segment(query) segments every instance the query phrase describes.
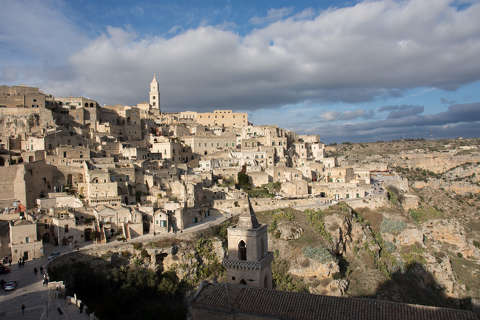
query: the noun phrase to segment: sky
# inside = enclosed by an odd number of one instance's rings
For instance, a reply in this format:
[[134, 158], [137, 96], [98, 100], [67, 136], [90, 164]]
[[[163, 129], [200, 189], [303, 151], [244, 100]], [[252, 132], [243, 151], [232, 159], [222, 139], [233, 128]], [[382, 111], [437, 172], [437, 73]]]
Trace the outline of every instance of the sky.
[[256, 124], [273, 124], [302, 133], [319, 134], [323, 142], [370, 141], [409, 138], [480, 137], [480, 0], [406, 0], [328, 1], [240, 0], [236, 1], [204, 0], [155, 1], [37, 0], [0, 0], [0, 84], [11, 85], [21, 84], [39, 87], [43, 92], [59, 96], [86, 96], [104, 104], [134, 105], [148, 99], [149, 84], [155, 71], [160, 87], [162, 111], [169, 112], [188, 110], [203, 111], [224, 108], [248, 112], [250, 121]]

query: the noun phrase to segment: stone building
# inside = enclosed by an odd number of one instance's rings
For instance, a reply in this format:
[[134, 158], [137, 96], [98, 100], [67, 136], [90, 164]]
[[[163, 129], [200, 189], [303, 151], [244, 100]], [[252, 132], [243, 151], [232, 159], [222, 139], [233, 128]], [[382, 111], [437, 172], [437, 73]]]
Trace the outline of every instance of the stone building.
[[195, 117], [194, 120], [198, 123], [207, 126], [239, 127], [240, 128], [248, 125], [248, 113], [237, 113], [230, 110], [214, 110], [213, 112], [205, 113], [191, 113]]
[[61, 189], [65, 182], [63, 175], [56, 167], [46, 164], [43, 162], [39, 161], [37, 162], [13, 165], [6, 167], [0, 167], [0, 175], [2, 178], [0, 181], [0, 199], [7, 200], [12, 202], [18, 200], [28, 208], [32, 208], [36, 203], [36, 199], [46, 196], [50, 192]]
[[185, 145], [189, 146], [191, 148], [191, 152], [199, 156], [202, 155], [207, 155], [218, 151], [234, 149], [236, 148], [236, 137], [233, 135], [227, 135], [217, 136], [212, 134], [210, 135], [198, 135], [186, 136], [181, 138]]
[[45, 108], [46, 102], [46, 95], [37, 88], [24, 86], [0, 86], [0, 106], [8, 108], [30, 107], [33, 108]]
[[248, 200], [248, 210], [241, 214], [237, 226], [227, 228], [228, 250], [227, 257], [223, 260], [223, 264], [226, 269], [227, 277], [227, 282], [233, 284], [238, 284], [271, 289], [272, 287], [272, 276], [271, 263], [273, 260], [273, 253], [268, 251], [268, 240], [267, 225], [258, 222], [249, 199]]
[[15, 262], [21, 258], [28, 260], [39, 258], [43, 257], [43, 246], [42, 241], [37, 241], [37, 224], [34, 222], [21, 219], [23, 220], [10, 221], [10, 242], [12, 261]]
[[156, 77], [155, 73], [154, 76], [150, 84], [150, 88], [149, 97], [150, 107], [159, 111], [160, 112], [161, 111], [160, 102], [160, 95], [158, 82], [156, 78]]

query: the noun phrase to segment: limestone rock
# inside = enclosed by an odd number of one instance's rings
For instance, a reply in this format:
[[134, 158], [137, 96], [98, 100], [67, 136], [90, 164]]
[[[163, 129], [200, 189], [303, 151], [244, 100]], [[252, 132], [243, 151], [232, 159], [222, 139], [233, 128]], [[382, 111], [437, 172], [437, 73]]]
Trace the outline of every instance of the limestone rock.
[[224, 249], [222, 241], [219, 239], [213, 239], [212, 242], [213, 249], [215, 254], [220, 262], [222, 261], [226, 254], [226, 253]]
[[280, 234], [280, 239], [285, 240], [295, 240], [300, 238], [304, 231], [303, 228], [298, 225], [298, 223], [294, 222], [280, 222], [277, 227], [277, 230]]
[[321, 279], [330, 278], [334, 274], [340, 271], [339, 267], [336, 261], [332, 261], [325, 263], [312, 259], [304, 257], [301, 258], [301, 260], [295, 263], [290, 267], [289, 272], [294, 275], [305, 278], [312, 278]]
[[399, 234], [395, 237], [393, 243], [397, 245], [404, 246], [408, 246], [413, 245], [417, 243], [422, 244], [423, 242], [424, 235], [422, 231], [418, 229], [414, 228], [409, 228], [404, 230]]
[[419, 205], [419, 197], [415, 195], [411, 194], [405, 194], [402, 199], [402, 207], [403, 207], [405, 211], [407, 211], [411, 209], [417, 209]]
[[459, 252], [465, 257], [480, 258], [480, 250], [467, 241], [465, 229], [457, 220], [433, 220], [423, 225], [423, 232], [427, 238], [435, 243], [445, 243], [457, 247]]
[[425, 266], [426, 266], [427, 271], [431, 273], [434, 277], [437, 283], [441, 285], [445, 290], [446, 295], [456, 295], [458, 290], [456, 283], [456, 279], [448, 256], [434, 258], [432, 255], [427, 254], [424, 256], [427, 262]]

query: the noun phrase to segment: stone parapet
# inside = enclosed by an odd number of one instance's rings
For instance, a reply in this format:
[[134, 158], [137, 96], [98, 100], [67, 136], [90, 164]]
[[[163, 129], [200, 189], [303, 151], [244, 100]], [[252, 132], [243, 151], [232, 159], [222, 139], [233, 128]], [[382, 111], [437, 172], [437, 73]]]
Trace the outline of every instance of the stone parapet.
[[272, 252], [268, 252], [261, 260], [257, 261], [252, 261], [233, 259], [225, 258], [222, 263], [224, 267], [228, 269], [247, 270], [261, 270], [266, 266], [270, 264], [273, 259], [273, 254]]

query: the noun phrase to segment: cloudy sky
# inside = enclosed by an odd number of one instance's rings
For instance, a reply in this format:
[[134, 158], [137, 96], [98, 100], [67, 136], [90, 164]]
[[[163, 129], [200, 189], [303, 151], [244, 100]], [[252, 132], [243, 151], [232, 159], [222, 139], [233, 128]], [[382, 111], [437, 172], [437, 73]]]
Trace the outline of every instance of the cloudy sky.
[[0, 84], [25, 84], [39, 87], [47, 93], [90, 97], [104, 104], [135, 104], [146, 100], [153, 72], [157, 72], [161, 90], [162, 110], [167, 111], [194, 110], [203, 111], [224, 107], [247, 112], [255, 124], [274, 124], [306, 133], [319, 133], [325, 142], [356, 141], [370, 141], [417, 137], [431, 138], [465, 136], [480, 136], [480, 0], [436, 0], [326, 1], [243, 0], [233, 1], [207, 0], [154, 1], [38, 0], [1, 0], [0, 21]]

